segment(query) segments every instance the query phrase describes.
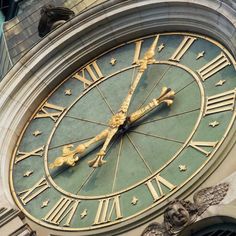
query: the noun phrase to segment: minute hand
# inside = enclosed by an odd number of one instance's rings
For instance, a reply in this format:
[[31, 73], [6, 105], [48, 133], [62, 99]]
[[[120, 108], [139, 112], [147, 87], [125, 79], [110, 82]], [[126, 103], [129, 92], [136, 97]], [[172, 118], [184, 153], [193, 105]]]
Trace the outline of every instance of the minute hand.
[[136, 88], [144, 72], [147, 68], [147, 65], [155, 62], [154, 56], [159, 37], [159, 35], [157, 35], [151, 46], [146, 52], [143, 58], [144, 59], [142, 59], [138, 61], [139, 65], [138, 73], [133, 81], [126, 97], [121, 105], [120, 109], [119, 110], [111, 119], [109, 123], [109, 127], [108, 134], [103, 146], [97, 154], [97, 156], [93, 159], [88, 162], [90, 167], [96, 168], [102, 166], [106, 161], [103, 160], [104, 156], [105, 158], [107, 148], [113, 137], [118, 131], [120, 126], [122, 126], [126, 120], [127, 114], [128, 109], [133, 95]]
[[139, 60], [138, 63], [140, 65], [138, 71], [138, 73], [135, 78], [128, 92], [128, 93], [121, 106], [119, 112], [123, 112], [123, 113], [127, 114], [128, 108], [130, 104], [132, 96], [144, 72], [147, 68], [148, 63], [149, 64], [153, 64], [155, 61], [154, 57], [155, 55], [155, 50], [158, 42], [159, 36], [160, 35], [157, 35], [151, 46], [145, 54], [143, 58], [144, 59]]

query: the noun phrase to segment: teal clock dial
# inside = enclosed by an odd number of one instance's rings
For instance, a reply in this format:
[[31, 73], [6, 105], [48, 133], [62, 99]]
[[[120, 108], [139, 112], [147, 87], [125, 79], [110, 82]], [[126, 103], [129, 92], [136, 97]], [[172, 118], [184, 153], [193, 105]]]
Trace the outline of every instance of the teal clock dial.
[[18, 141], [11, 163], [10, 183], [13, 196], [18, 206], [33, 221], [50, 228], [68, 231], [84, 231], [95, 229], [110, 231], [108, 226], [119, 227], [122, 222], [133, 223], [150, 212], [160, 214], [159, 210], [167, 198], [177, 196], [182, 191], [186, 191], [197, 181], [198, 177], [223, 160], [222, 152], [232, 134], [235, 117], [235, 62], [232, 56], [223, 46], [211, 39], [196, 34], [178, 33], [165, 33], [136, 39], [116, 47], [95, 58], [69, 76], [48, 95], [26, 125]]

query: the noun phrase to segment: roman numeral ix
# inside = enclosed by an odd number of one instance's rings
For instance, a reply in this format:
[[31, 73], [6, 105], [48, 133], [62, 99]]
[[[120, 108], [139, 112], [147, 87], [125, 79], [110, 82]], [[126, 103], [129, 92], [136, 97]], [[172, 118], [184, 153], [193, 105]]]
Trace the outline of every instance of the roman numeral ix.
[[23, 160], [24, 160], [29, 157], [33, 156], [37, 156], [42, 157], [44, 149], [44, 145], [32, 151], [28, 152], [24, 152], [18, 151], [17, 154], [15, 161], [15, 164]]

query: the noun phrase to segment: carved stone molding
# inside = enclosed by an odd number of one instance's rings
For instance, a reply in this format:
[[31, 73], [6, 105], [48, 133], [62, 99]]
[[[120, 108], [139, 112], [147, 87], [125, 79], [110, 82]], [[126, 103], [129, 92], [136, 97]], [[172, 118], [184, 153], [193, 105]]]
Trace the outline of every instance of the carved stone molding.
[[31, 229], [28, 224], [25, 224], [19, 228], [15, 231], [10, 234], [9, 236], [35, 236], [37, 235], [36, 232]]
[[9, 207], [0, 207], [0, 233], [1, 235], [18, 236], [35, 236], [36, 234], [28, 225], [23, 223], [22, 220], [24, 217], [24, 216], [20, 210], [16, 210]]
[[0, 207], [0, 228], [1, 228], [5, 225], [10, 221], [16, 217], [20, 214], [20, 211], [19, 210], [11, 209], [13, 208]]

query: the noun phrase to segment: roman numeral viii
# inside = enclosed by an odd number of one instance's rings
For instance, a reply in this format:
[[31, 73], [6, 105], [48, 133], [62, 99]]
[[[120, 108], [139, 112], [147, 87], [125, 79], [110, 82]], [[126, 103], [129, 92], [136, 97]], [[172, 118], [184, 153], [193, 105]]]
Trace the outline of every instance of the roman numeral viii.
[[70, 198], [65, 197], [61, 197], [57, 203], [54, 206], [43, 219], [45, 221], [52, 224], [58, 225], [64, 220], [65, 220], [65, 224], [62, 226], [66, 226], [69, 227], [76, 210], [80, 202], [79, 200], [75, 200]]
[[231, 111], [234, 109], [235, 101], [235, 97], [236, 91], [235, 89], [233, 90], [227, 91], [223, 93], [217, 94], [213, 96], [207, 97], [206, 106], [204, 113], [204, 116], [213, 114], [226, 111]]
[[48, 184], [48, 183], [44, 177], [43, 177], [35, 184], [30, 188], [23, 191], [16, 193], [19, 195], [22, 202], [25, 205], [29, 202], [35, 198], [40, 194], [50, 187]]
[[94, 61], [78, 72], [73, 75], [72, 77], [82, 82], [84, 86], [84, 90], [85, 89], [91, 85], [92, 83], [97, 81], [98, 80], [103, 78], [104, 77], [96, 61]]
[[203, 81], [204, 81], [225, 67], [231, 64], [230, 63], [230, 62], [223, 52], [221, 52], [218, 56], [201, 68], [197, 71]]
[[165, 187], [170, 191], [172, 191], [176, 186], [171, 183], [164, 178], [162, 177], [158, 174], [153, 178], [149, 180], [145, 183], [153, 198], [154, 202], [158, 200], [166, 195], [165, 190], [164, 192], [163, 187]]
[[96, 215], [93, 225], [97, 225], [109, 222], [111, 220], [113, 213], [115, 217], [115, 220], [121, 219], [123, 217], [121, 212], [120, 203], [120, 195], [118, 195], [112, 198], [108, 198], [100, 200], [99, 201], [98, 209]]

